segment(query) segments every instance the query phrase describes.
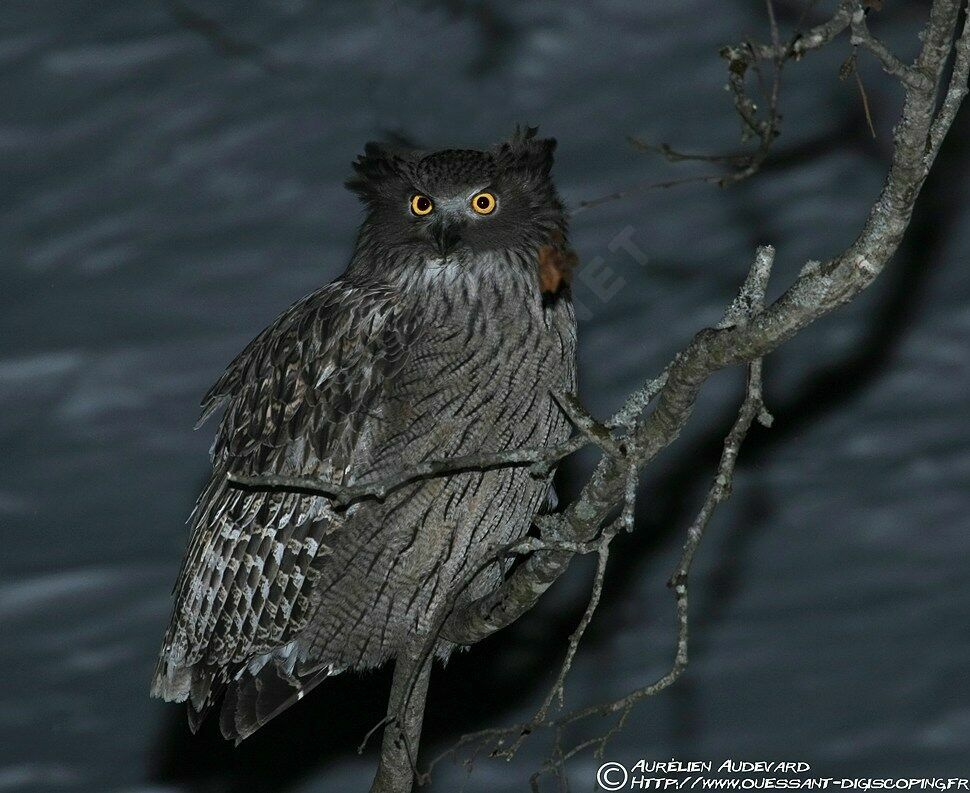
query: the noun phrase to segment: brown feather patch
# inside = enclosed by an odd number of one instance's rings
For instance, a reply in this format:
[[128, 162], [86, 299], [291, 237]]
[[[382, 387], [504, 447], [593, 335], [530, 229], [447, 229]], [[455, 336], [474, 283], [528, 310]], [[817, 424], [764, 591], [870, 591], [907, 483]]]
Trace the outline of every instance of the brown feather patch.
[[578, 266], [578, 257], [571, 249], [551, 244], [540, 247], [538, 260], [540, 291], [544, 294], [556, 294], [571, 283], [573, 270]]

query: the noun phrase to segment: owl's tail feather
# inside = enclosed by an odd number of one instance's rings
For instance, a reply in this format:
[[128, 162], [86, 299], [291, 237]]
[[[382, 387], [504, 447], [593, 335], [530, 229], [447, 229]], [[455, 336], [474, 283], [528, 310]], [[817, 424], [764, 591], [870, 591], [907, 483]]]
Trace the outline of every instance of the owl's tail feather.
[[201, 662], [187, 664], [175, 660], [163, 651], [157, 664], [151, 687], [151, 696], [173, 702], [186, 702], [189, 726], [193, 734], [197, 732], [202, 722], [228, 683], [233, 670], [209, 666]]
[[186, 702], [189, 727], [193, 733], [197, 732], [205, 718], [224, 693], [219, 722], [223, 737], [239, 743], [302, 698], [326, 678], [342, 671], [332, 664], [315, 663], [304, 665], [297, 662], [297, 641], [256, 657], [248, 663], [218, 667], [199, 662], [188, 664], [177, 663], [164, 654], [158, 663], [152, 685], [151, 695], [170, 701]]
[[229, 684], [220, 713], [220, 729], [225, 739], [234, 740], [236, 746], [271, 720], [301, 699], [323, 681], [338, 671], [329, 665], [317, 669], [305, 676], [283, 675], [275, 664], [268, 664], [255, 674], [243, 676]]
[[187, 700], [192, 689], [193, 675], [193, 667], [173, 662], [164, 651], [157, 663], [151, 685], [150, 696], [171, 702], [182, 702]]
[[190, 668], [191, 674], [191, 683], [189, 695], [187, 699], [187, 716], [190, 729], [193, 734], [197, 733], [202, 723], [228, 685], [231, 670], [224, 668], [212, 668], [201, 664], [197, 664]]

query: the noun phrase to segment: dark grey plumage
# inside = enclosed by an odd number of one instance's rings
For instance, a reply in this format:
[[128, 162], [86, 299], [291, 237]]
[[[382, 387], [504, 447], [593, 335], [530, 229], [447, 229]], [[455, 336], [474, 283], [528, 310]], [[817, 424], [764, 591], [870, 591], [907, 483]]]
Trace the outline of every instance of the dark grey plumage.
[[[575, 323], [567, 289], [543, 295], [538, 274], [539, 250], [565, 246], [565, 216], [550, 177], [554, 143], [527, 130], [488, 151], [392, 152], [371, 144], [357, 161], [351, 186], [368, 208], [351, 263], [343, 276], [294, 305], [243, 350], [203, 400], [203, 420], [222, 404], [225, 410], [212, 451], [213, 473], [193, 512], [191, 540], [175, 590], [176, 604], [153, 682], [152, 695], [188, 703], [193, 729], [222, 692], [225, 696], [220, 723], [225, 736], [243, 739], [327, 676], [343, 669], [375, 667], [392, 657], [410, 636], [427, 631], [455, 590], [499, 547], [526, 532], [550, 485], [520, 467], [466, 472], [408, 483], [381, 501], [366, 498], [342, 510], [320, 495], [239, 488], [226, 481], [227, 473], [311, 475], [346, 483], [388, 474], [418, 461], [558, 443], [569, 435], [568, 423], [550, 392], [575, 390]], [[460, 595], [465, 601], [496, 587], [505, 571], [496, 563]], [[481, 216], [469, 203], [483, 189], [496, 198], [495, 211]], [[420, 217], [408, 207], [414, 195], [427, 196], [434, 210]], [[436, 651], [444, 658], [453, 648], [441, 640]]]

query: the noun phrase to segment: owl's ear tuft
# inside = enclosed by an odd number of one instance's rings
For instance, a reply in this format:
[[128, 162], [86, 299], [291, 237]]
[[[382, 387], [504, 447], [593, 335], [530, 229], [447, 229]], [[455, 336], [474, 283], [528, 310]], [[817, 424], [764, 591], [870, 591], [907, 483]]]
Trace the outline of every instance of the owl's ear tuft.
[[515, 131], [509, 139], [496, 147], [495, 156], [501, 168], [508, 169], [525, 170], [545, 176], [549, 176], [553, 163], [553, 155], [556, 145], [555, 138], [537, 138], [538, 127], [517, 126]]
[[376, 142], [368, 142], [365, 146], [364, 152], [358, 156], [352, 165], [355, 174], [345, 182], [345, 186], [363, 200], [368, 201], [375, 199], [380, 192], [382, 186], [390, 180], [400, 178], [405, 170], [407, 160], [401, 153], [384, 144]]

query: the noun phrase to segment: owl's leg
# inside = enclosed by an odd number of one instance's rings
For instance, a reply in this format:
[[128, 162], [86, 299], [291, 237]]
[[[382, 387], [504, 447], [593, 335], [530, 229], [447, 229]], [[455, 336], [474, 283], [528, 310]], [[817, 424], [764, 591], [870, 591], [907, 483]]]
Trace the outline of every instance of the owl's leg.
[[387, 712], [387, 722], [384, 732], [379, 766], [370, 793], [408, 793], [412, 790], [418, 758], [417, 751], [419, 746], [433, 655], [421, 663], [424, 635], [411, 637], [410, 643], [397, 654]]

